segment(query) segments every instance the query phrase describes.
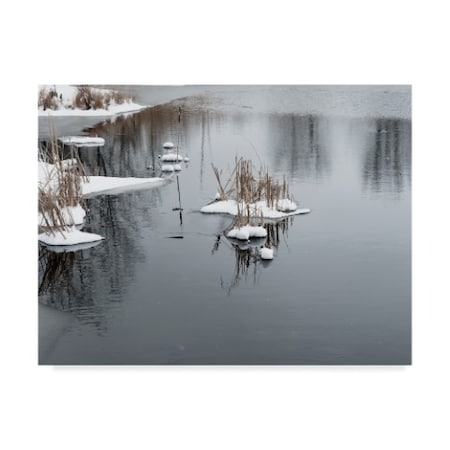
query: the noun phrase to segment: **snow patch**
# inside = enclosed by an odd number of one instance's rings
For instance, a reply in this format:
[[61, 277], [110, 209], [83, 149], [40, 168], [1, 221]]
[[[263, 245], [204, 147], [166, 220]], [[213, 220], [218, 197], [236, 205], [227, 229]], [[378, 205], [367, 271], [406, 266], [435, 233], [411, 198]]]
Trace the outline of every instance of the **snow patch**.
[[[86, 214], [85, 210], [79, 205], [72, 207], [63, 207], [61, 210], [61, 214], [65, 225], [81, 225], [84, 221]], [[53, 223], [51, 217], [47, 217], [39, 213], [38, 216], [38, 222], [39, 226], [60, 226], [64, 224], [58, 223]]]
[[161, 168], [162, 172], [173, 172], [174, 170], [174, 165], [168, 164], [163, 164]]
[[155, 187], [161, 185], [166, 181], [162, 178], [155, 177], [151, 178], [141, 178], [129, 177], [125, 178], [117, 177], [93, 176], [89, 176], [87, 181], [81, 181], [81, 190], [83, 196], [90, 196], [102, 193], [117, 193], [127, 190], [150, 187]]
[[260, 249], [259, 252], [261, 259], [268, 260], [272, 260], [273, 258], [273, 253], [274, 253], [272, 248], [270, 248], [264, 247]]
[[62, 143], [66, 145], [73, 145], [77, 147], [95, 147], [104, 146], [105, 142], [105, 139], [100, 137], [82, 136], [64, 136], [57, 139]]
[[[266, 201], [262, 201], [251, 204], [248, 205], [250, 212], [251, 217], [261, 217], [271, 219], [279, 219], [293, 215], [310, 213], [312, 211], [306, 208], [300, 209], [295, 203], [288, 199], [279, 200], [279, 204], [287, 209], [284, 211], [280, 211], [276, 209], [268, 207]], [[199, 209], [203, 213], [212, 213], [236, 215], [238, 214], [238, 203], [234, 200], [226, 200], [222, 201], [216, 201]], [[243, 203], [239, 205], [241, 211], [247, 211], [247, 205]]]
[[166, 142], [163, 144], [163, 148], [168, 149], [172, 149], [174, 146], [175, 145], [171, 142]]
[[241, 240], [248, 240], [253, 237], [258, 238], [267, 237], [267, 231], [264, 227], [258, 226], [254, 226], [246, 225], [239, 228], [234, 228], [227, 233], [227, 237], [236, 239]]
[[74, 245], [99, 241], [104, 239], [102, 236], [92, 233], [83, 232], [76, 229], [75, 227], [72, 227], [68, 230], [59, 232], [58, 230], [54, 235], [49, 233], [43, 233], [38, 235], [38, 239], [42, 242], [47, 245], [56, 246], [61, 246]]

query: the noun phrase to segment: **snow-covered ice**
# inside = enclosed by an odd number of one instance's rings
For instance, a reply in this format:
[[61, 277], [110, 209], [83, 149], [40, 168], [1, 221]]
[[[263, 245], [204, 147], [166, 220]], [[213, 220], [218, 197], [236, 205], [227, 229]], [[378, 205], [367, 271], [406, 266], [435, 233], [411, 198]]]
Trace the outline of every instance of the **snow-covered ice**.
[[74, 252], [81, 250], [85, 250], [96, 246], [102, 243], [103, 240], [97, 240], [97, 241], [81, 243], [80, 244], [66, 245], [50, 245], [44, 244], [42, 241], [41, 243], [45, 245], [48, 250], [55, 253]]
[[92, 233], [83, 232], [78, 230], [74, 227], [72, 227], [66, 231], [55, 231], [54, 235], [50, 233], [42, 233], [38, 235], [38, 239], [42, 242], [47, 245], [58, 246], [62, 246], [73, 245], [91, 242], [99, 241], [104, 239], [102, 236]]
[[246, 225], [239, 228], [234, 228], [227, 233], [227, 237], [236, 239], [241, 240], [248, 240], [253, 237], [258, 238], [267, 237], [267, 231], [264, 227], [258, 226], [254, 226]]
[[155, 187], [160, 186], [166, 182], [163, 178], [154, 177], [148, 178], [144, 178], [128, 177], [124, 178], [118, 177], [94, 176], [89, 176], [87, 181], [82, 181], [81, 186], [82, 196], [89, 197], [101, 193], [116, 193], [131, 190], [142, 188]]
[[[279, 219], [290, 216], [300, 214], [306, 214], [311, 212], [311, 210], [306, 208], [297, 208], [297, 205], [289, 199], [279, 200], [279, 205], [288, 209], [280, 212], [280, 210], [268, 207], [266, 201], [261, 201], [248, 205], [249, 207], [251, 216], [256, 217], [261, 217], [272, 219]], [[234, 200], [226, 200], [222, 201], [216, 201], [199, 209], [203, 213], [210, 213], [229, 214], [234, 216], [238, 214], [238, 203]], [[240, 207], [241, 211], [247, 211], [247, 205], [241, 203]]]
[[105, 139], [101, 137], [81, 136], [65, 136], [58, 138], [60, 142], [66, 145], [73, 145], [77, 147], [95, 147], [104, 146], [105, 142]]
[[273, 250], [272, 248], [262, 247], [264, 248], [260, 248], [259, 252], [261, 259], [268, 260], [272, 260], [273, 258]]

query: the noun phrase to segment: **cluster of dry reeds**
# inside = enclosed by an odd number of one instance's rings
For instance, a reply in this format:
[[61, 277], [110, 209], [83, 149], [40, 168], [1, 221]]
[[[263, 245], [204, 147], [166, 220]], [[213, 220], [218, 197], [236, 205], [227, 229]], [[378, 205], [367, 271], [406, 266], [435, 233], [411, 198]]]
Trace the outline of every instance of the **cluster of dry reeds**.
[[84, 110], [94, 109], [108, 109], [113, 101], [116, 104], [122, 104], [126, 102], [135, 100], [132, 96], [128, 96], [117, 91], [103, 91], [86, 86], [79, 86], [77, 89], [77, 93], [74, 100], [74, 107]]
[[[108, 109], [112, 103], [118, 104], [122, 104], [126, 102], [134, 101], [134, 97], [122, 93], [117, 91], [106, 91], [97, 89], [84, 85], [77, 87], [77, 92], [70, 107], [85, 110]], [[50, 88], [48, 89], [44, 87], [39, 90], [38, 102], [38, 106], [43, 108], [45, 110], [49, 109], [56, 110], [58, 109], [63, 99], [61, 93], [59, 97], [56, 88]]]
[[39, 159], [44, 162], [54, 165], [49, 171], [47, 179], [43, 182], [41, 181], [38, 187], [38, 211], [45, 222], [43, 226], [44, 230], [53, 234], [67, 230], [68, 226], [64, 212], [64, 208], [77, 206], [83, 203], [80, 183], [86, 176], [84, 169], [76, 153], [71, 148], [70, 153], [70, 160], [71, 164], [66, 165], [62, 157], [62, 150], [53, 134], [49, 147], [45, 150], [41, 148], [39, 152]]
[[265, 201], [268, 208], [277, 209], [279, 201], [283, 199], [292, 199], [287, 181], [284, 176], [281, 182], [273, 178], [269, 173], [267, 167], [261, 167], [257, 170], [254, 169], [252, 161], [241, 158], [236, 158], [235, 167], [225, 184], [221, 181], [222, 171], [213, 165], [212, 166], [218, 185], [218, 200], [224, 200], [233, 199], [237, 202], [238, 208], [238, 213], [236, 219], [236, 226], [241, 226], [251, 222], [251, 218], [255, 218], [255, 203]]
[[39, 90], [38, 101], [38, 107], [42, 107], [44, 110], [50, 109], [54, 110], [58, 109], [58, 95], [55, 89], [50, 89], [42, 88]]

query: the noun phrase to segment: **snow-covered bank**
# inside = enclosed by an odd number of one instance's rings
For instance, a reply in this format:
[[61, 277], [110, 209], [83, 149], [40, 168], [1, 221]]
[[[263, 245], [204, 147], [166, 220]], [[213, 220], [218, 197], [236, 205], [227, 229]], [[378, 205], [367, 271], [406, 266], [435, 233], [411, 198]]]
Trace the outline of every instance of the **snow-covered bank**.
[[306, 208], [298, 208], [295, 203], [288, 199], [281, 199], [278, 203], [278, 208], [272, 208], [268, 206], [265, 200], [248, 205], [248, 210], [246, 204], [243, 203], [239, 204], [234, 200], [225, 200], [213, 202], [199, 209], [203, 213], [227, 214], [237, 216], [239, 211], [250, 211], [250, 217], [261, 217], [271, 219], [281, 219], [289, 216], [301, 214], [306, 214], [311, 212], [311, 210]]
[[[66, 85], [46, 85], [40, 87], [40, 105], [38, 109], [38, 116], [112, 116], [125, 113], [138, 111], [148, 107], [143, 105], [138, 104], [117, 92], [112, 90], [88, 87], [90, 99], [80, 98], [80, 92], [78, 87]], [[84, 104], [84, 109], [76, 106], [80, 103]], [[42, 103], [48, 104], [48, 107], [44, 107]]]

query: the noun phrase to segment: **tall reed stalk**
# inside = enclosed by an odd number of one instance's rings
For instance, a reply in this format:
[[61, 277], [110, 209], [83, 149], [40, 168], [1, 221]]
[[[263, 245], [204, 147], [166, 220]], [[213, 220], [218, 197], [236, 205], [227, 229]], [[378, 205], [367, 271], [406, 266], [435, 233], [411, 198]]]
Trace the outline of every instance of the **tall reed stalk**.
[[64, 208], [74, 207], [83, 203], [80, 181], [87, 178], [82, 164], [72, 147], [70, 149], [70, 164], [66, 165], [62, 157], [62, 148], [59, 146], [54, 129], [53, 124], [49, 123], [51, 138], [48, 148], [45, 150], [41, 148], [39, 152], [39, 158], [41, 162], [45, 162], [53, 165], [48, 171], [46, 180], [41, 180], [38, 189], [38, 211], [43, 218], [45, 231], [54, 234], [68, 230], [68, 225], [64, 212]]

